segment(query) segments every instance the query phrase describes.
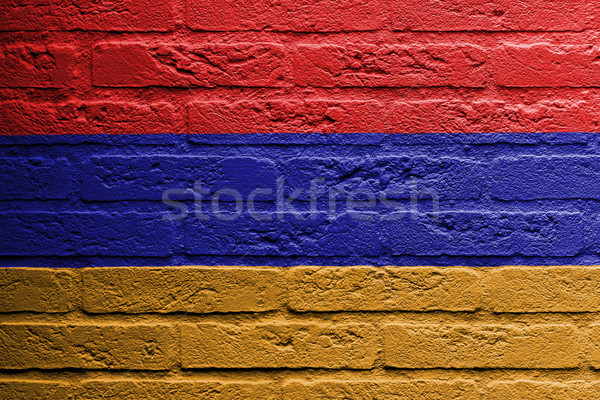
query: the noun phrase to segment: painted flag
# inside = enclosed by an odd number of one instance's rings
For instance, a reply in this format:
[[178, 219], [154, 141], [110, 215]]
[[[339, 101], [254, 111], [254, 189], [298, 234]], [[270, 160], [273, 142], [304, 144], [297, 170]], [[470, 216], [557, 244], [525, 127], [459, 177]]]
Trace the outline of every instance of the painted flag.
[[599, 144], [600, 66], [596, 41], [600, 20], [600, 7], [590, 0], [452, 0], [335, 1], [331, 0], [166, 0], [158, 3], [145, 0], [14, 0], [0, 4], [0, 398], [5, 399], [532, 399], [593, 399], [599, 397], [600, 339], [600, 160]]

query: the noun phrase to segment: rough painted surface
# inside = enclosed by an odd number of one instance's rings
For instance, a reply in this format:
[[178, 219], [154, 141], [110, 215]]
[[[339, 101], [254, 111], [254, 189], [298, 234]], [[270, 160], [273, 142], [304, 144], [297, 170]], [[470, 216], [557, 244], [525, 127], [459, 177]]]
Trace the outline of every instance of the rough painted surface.
[[[267, 313], [287, 308], [295, 313], [332, 312], [386, 312], [400, 315], [404, 312], [455, 312], [470, 313], [483, 312], [523, 314], [522, 318], [529, 318], [527, 314], [548, 313], [600, 313], [600, 290], [596, 279], [600, 271], [599, 267], [532, 267], [522, 266], [500, 267], [386, 267], [350, 266], [340, 267], [298, 266], [289, 268], [228, 266], [204, 267], [163, 267], [159, 268], [137, 267], [113, 267], [76, 269], [54, 268], [5, 268], [1, 270], [3, 294], [0, 298], [0, 311], [4, 313], [35, 312], [50, 314], [83, 311], [91, 316], [98, 314], [171, 314], [178, 313], [201, 314]], [[27, 298], [19, 303], [18, 297]]]
[[174, 268], [123, 268], [117, 267], [85, 269], [82, 274], [83, 284], [91, 290], [85, 290], [82, 299], [86, 312], [95, 313], [123, 312], [132, 313], [148, 311], [162, 313], [180, 312], [207, 313], [272, 311], [279, 308], [283, 300], [284, 285], [280, 272], [274, 268], [253, 268], [241, 269], [236, 267], [190, 268], [186, 267]]
[[364, 399], [503, 400], [522, 399], [533, 400], [596, 399], [600, 391], [600, 308], [598, 284], [599, 267], [385, 267], [293, 267], [289, 268], [227, 267], [164, 267], [159, 268], [137, 267], [88, 268], [18, 268], [0, 269], [0, 398], [13, 400], [180, 399]]
[[580, 340], [574, 327], [569, 325], [551, 325], [522, 327], [516, 326], [484, 325], [442, 325], [438, 326], [424, 325], [399, 325], [388, 325], [384, 330], [383, 342], [386, 365], [398, 368], [499, 368], [533, 369], [538, 368], [549, 369], [576, 368], [579, 364]]
[[365, 324], [307, 324], [270, 322], [265, 324], [246, 324], [242, 325], [212, 324], [182, 325], [180, 329], [182, 354], [181, 361], [183, 368], [313, 368], [338, 369], [367, 369], [372, 368], [376, 357], [377, 343], [376, 331], [373, 326]]
[[124, 369], [163, 370], [172, 367], [175, 359], [177, 346], [172, 326], [159, 324], [141, 325], [129, 325], [117, 324], [113, 325], [53, 324], [15, 324], [7, 323], [0, 326], [0, 333], [2, 354], [0, 358], [0, 368], [7, 370], [72, 368], [79, 369]]
[[599, 88], [596, 37], [600, 22], [600, 6], [592, 0], [371, 0], [165, 0], [158, 3], [147, 0], [13, 0], [0, 3], [0, 135], [175, 133], [333, 132], [338, 133], [379, 132], [395, 133], [568, 132], [599, 132]]
[[[486, 399], [599, 399], [600, 375], [599, 199], [599, 140], [593, 135], [572, 132], [600, 132], [599, 4], [590, 0], [255, 0], [6, 0], [0, 6], [0, 136], [0, 163], [0, 265], [27, 268], [0, 269], [0, 399], [137, 399]], [[386, 136], [380, 132], [440, 134]], [[325, 133], [334, 135], [287, 135], [283, 133]], [[191, 213], [181, 220], [176, 215], [187, 208]], [[306, 192], [313, 182], [321, 192]], [[58, 266], [103, 268], [29, 268]]]
[[397, 135], [375, 134], [350, 135], [322, 134], [179, 135], [8, 136], [0, 141], [0, 182], [5, 189], [0, 193], [0, 263], [6, 266], [216, 265], [230, 264], [289, 266], [301, 264], [366, 265], [555, 265], [600, 263], [598, 233], [600, 163], [597, 138], [592, 134], [561, 134]]
[[169, 31], [175, 28], [174, 7], [174, 1], [166, 0], [156, 4], [147, 0], [127, 0], [104, 2], [89, 0], [70, 2], [62, 2], [54, 0], [30, 0], [26, 1], [5, 2], [0, 7], [2, 30], [11, 31], [36, 31], [40, 30], [61, 31], [122, 31], [126, 32]]

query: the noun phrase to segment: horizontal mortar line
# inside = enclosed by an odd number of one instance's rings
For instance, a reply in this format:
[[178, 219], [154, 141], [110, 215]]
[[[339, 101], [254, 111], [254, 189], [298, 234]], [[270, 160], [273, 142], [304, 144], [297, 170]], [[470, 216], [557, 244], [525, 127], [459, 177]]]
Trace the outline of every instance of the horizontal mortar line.
[[[592, 325], [600, 323], [600, 312], [508, 312], [504, 313], [457, 311], [359, 311], [291, 312], [285, 315], [279, 311], [267, 312], [196, 313], [192, 312], [153, 313], [126, 313], [122, 312], [93, 314], [69, 313], [56, 314], [46, 313], [22, 313], [0, 314], [0, 325], [13, 326], [60, 325], [76, 325], [102, 327], [158, 326], [175, 329], [182, 325], [192, 324], [238, 324], [257, 325], [273, 323], [282, 324], [310, 324], [331, 326], [353, 324], [366, 324], [378, 329], [390, 324], [417, 325], [455, 325], [474, 324], [479, 326], [494, 325], [511, 326], [515, 327], [569, 325], [581, 330], [586, 330]], [[423, 320], [422, 317], [433, 318], [447, 317], [452, 319], [441, 322], [437, 320]], [[340, 319], [323, 320], [331, 317]], [[354, 318], [347, 321], [343, 318]], [[513, 320], [518, 316], [518, 321]]]
[[[274, 255], [244, 255], [244, 260], [251, 263], [243, 266], [254, 267], [271, 267], [290, 268], [300, 266], [313, 266], [317, 267], [331, 266], [416, 267], [422, 266], [439, 267], [498, 268], [502, 267], [519, 266], [534, 267], [545, 263], [546, 266], [597, 266], [600, 262], [594, 263], [587, 261], [590, 256], [595, 260], [600, 260], [596, 252], [581, 252], [575, 255], [563, 256], [546, 256], [540, 255], [524, 256], [520, 254], [506, 255], [450, 255], [445, 253], [428, 255], [396, 254], [385, 252], [379, 255], [332, 256]], [[192, 265], [215, 266], [240, 266], [224, 260], [239, 260], [241, 254], [189, 254], [185, 252], [176, 252], [165, 256], [130, 256], [80, 255], [75, 254], [63, 255], [40, 255], [36, 256], [20, 255], [0, 255], [0, 263], [7, 263], [13, 260], [17, 262], [41, 260], [46, 260], [43, 265], [38, 263], [25, 265], [0, 265], [0, 268], [18, 268], [22, 267], [37, 268], [70, 268], [135, 267], [186, 266]], [[466, 259], [474, 261], [488, 261], [492, 263], [502, 262], [502, 264], [492, 264], [481, 265], [465, 264]], [[178, 256], [193, 260], [205, 259], [201, 262], [193, 262], [187, 261], [183, 264], [173, 264], [173, 260], [179, 260]], [[409, 259], [415, 262], [395, 264], [388, 259]], [[125, 259], [130, 261], [114, 265], [109, 262]], [[432, 264], [432, 261], [422, 261], [444, 258], [440, 264]], [[165, 261], [160, 264], [146, 264], [158, 260]], [[529, 260], [544, 260], [534, 263], [523, 263]], [[106, 260], [99, 265], [94, 265], [98, 259]], [[276, 262], [291, 260], [283, 265]], [[67, 263], [71, 265], [57, 265], [57, 263]], [[586, 263], [577, 263], [578, 258]], [[311, 262], [316, 260], [323, 260], [316, 263]], [[206, 263], [206, 259], [214, 261]], [[134, 263], [141, 260], [142, 264]], [[362, 260], [358, 265], [356, 260]], [[457, 262], [452, 260], [462, 260]]]
[[110, 371], [116, 374], [117, 373], [121, 374], [126, 373], [144, 373], [148, 372], [159, 373], [166, 373], [174, 371], [178, 371], [178, 369], [166, 367], [160, 369], [146, 370], [142, 368], [136, 368], [135, 365], [132, 367], [125, 367], [106, 369], [108, 368], [84, 368], [70, 367], [46, 369], [40, 368], [19, 368], [15, 369], [5, 368], [0, 368], [0, 374], [15, 375], [19, 374], [42, 373], [47, 373], [51, 374], [54, 373], [58, 374], [79, 373], [93, 373], [106, 372]]
[[[0, 88], [0, 93], [5, 92], [3, 102], [55, 103], [43, 98], [33, 97], [29, 94], [62, 93], [90, 96], [67, 99], [56, 104], [74, 102], [101, 102], [164, 103], [183, 106], [193, 103], [213, 102], [234, 103], [242, 101], [253, 102], [286, 101], [367, 101], [386, 103], [401, 103], [437, 101], [472, 102], [483, 100], [522, 104], [523, 99], [506, 98], [506, 94], [512, 92], [519, 93], [526, 92], [529, 96], [559, 90], [571, 96], [581, 91], [581, 98], [567, 97], [568, 101], [585, 100], [593, 100], [597, 98], [600, 86], [549, 86], [527, 87], [505, 87], [490, 83], [483, 87], [451, 86], [447, 85], [435, 86], [342, 86], [327, 87], [286, 85], [280, 87], [248, 86], [217, 86], [213, 87], [193, 86], [118, 86], [95, 86], [88, 84], [69, 89], [53, 88]], [[106, 101], [105, 94], [124, 94], [136, 97], [116, 97]], [[139, 99], [138, 95], [150, 91], [153, 98], [149, 100]], [[297, 89], [311, 89], [312, 93], [298, 97]], [[386, 98], [360, 97], [374, 94], [386, 94], [392, 97]], [[465, 95], [482, 94], [482, 97], [456, 97], [457, 91]], [[183, 93], [190, 93], [189, 99], [178, 97], [172, 102], [169, 96], [180, 96]], [[25, 94], [27, 98], [16, 97], [10, 99], [10, 93]], [[419, 97], [395, 97], [399, 92], [408, 95], [413, 94]], [[268, 95], [273, 93], [274, 97], [262, 98], [250, 97], [254, 95]], [[214, 93], [215, 97], [198, 98], [199, 93], [204, 93], [208, 96]], [[555, 99], [562, 99], [560, 94], [552, 93]], [[547, 97], [540, 97], [539, 101], [548, 101]], [[222, 97], [230, 94], [235, 98]], [[166, 97], [155, 97], [158, 93]], [[440, 88], [447, 91], [440, 93]], [[590, 94], [590, 90], [596, 90]]]
[[[317, 380], [353, 380], [418, 379], [469, 379], [474, 377], [478, 380], [501, 380], [507, 372], [519, 374], [510, 378], [521, 379], [529, 379], [569, 381], [575, 378], [579, 380], [594, 379], [600, 378], [600, 371], [582, 368], [574, 370], [548, 370], [540, 369], [528, 370], [510, 369], [458, 370], [434, 368], [405, 370], [376, 367], [368, 370], [357, 370], [345, 369], [331, 370], [314, 368], [310, 369], [275, 369], [271, 370], [249, 369], [210, 370], [170, 370], [166, 376], [164, 371], [134, 371], [130, 373], [117, 370], [82, 370], [74, 369], [70, 371], [60, 370], [0, 370], [0, 381], [7, 380], [15, 380], [38, 381], [46, 379], [58, 380], [73, 379], [77, 382], [108, 379], [116, 381], [127, 380], [186, 381], [195, 380], [202, 381], [214, 379], [219, 381], [258, 380], [287, 381], [306, 377], [306, 375], [294, 375], [307, 371], [311, 373], [310, 378]], [[261, 371], [270, 375], [260, 375]], [[468, 375], [456, 375], [460, 373], [465, 373]], [[430, 374], [437, 374], [433, 378]], [[420, 378], [419, 374], [425, 375]]]
[[537, 373], [544, 372], [548, 373], [567, 372], [582, 372], [590, 370], [596, 371], [590, 367], [556, 368], [552, 369], [544, 368], [446, 368], [425, 368], [421, 367], [409, 368], [380, 367], [351, 369], [347, 368], [314, 368], [308, 367], [288, 368], [284, 367], [280, 368], [259, 367], [245, 368], [216, 368], [212, 367], [204, 368], [166, 368], [157, 370], [132, 369], [125, 367], [116, 369], [88, 368], [79, 368], [68, 367], [62, 368], [44, 369], [40, 368], [12, 369], [0, 368], [0, 374], [8, 374], [12, 375], [34, 373], [103, 373], [120, 374], [125, 373], [129, 374], [177, 372], [182, 373], [232, 373], [243, 373], [262, 372], [266, 373], [287, 372], [311, 372], [315, 373], [350, 372], [358, 373], [387, 371], [392, 372], [414, 372], [418, 371], [427, 372], [445, 372], [449, 373], [462, 372], [482, 372], [497, 373], [517, 371], [522, 372], [533, 372]]
[[[464, 85], [395, 85], [392, 84], [376, 86], [354, 86], [338, 85], [331, 87], [327, 87], [312, 85], [297, 85], [292, 82], [290, 74], [288, 84], [276, 87], [268, 86], [250, 86], [228, 85], [206, 86], [192, 83], [173, 86], [162, 84], [150, 84], [142, 86], [130, 86], [123, 84], [118, 86], [86, 85], [74, 89], [76, 90], [87, 89], [92, 90], [107, 89], [105, 90], [120, 89], [155, 89], [164, 88], [170, 90], [178, 88], [183, 91], [190, 92], [196, 90], [201, 90], [206, 91], [211, 90], [215, 91], [220, 90], [271, 90], [269, 91], [299, 89], [305, 90], [309, 89], [313, 90], [326, 89], [332, 90], [353, 89], [376, 89], [399, 90], [422, 89], [438, 90], [443, 88], [460, 90], [481, 91], [488, 89], [493, 89], [498, 87], [503, 88], [502, 86], [498, 86], [491, 81], [487, 84], [475, 87]], [[522, 89], [560, 89], [564, 88], [575, 89], [596, 89], [600, 88], [600, 83], [596, 86], [571, 86], [567, 85], [563, 86], [541, 86], [531, 87], [527, 86], [519, 87], [505, 87], [509, 89], [513, 88]], [[381, 74], [387, 77], [392, 76], [398, 76], [394, 73]], [[23, 87], [15, 87], [11, 89], [30, 89]], [[194, 79], [193, 75], [190, 79]]]
[[103, 38], [121, 38], [136, 37], [140, 39], [149, 38], [153, 39], [170, 38], [180, 43], [182, 36], [195, 39], [208, 37], [225, 38], [229, 40], [242, 39], [248, 40], [247, 36], [253, 36], [252, 40], [257, 40], [256, 35], [263, 35], [267, 38], [280, 37], [289, 39], [309, 37], [315, 38], [347, 36], [351, 37], [379, 35], [383, 33], [387, 33], [387, 39], [391, 39], [390, 35], [399, 37], [408, 36], [419, 38], [421, 36], [428, 38], [437, 42], [450, 39], [438, 35], [443, 34], [447, 36], [468, 35], [469, 37], [486, 36], [497, 36], [526, 35], [535, 36], [544, 35], [549, 36], [556, 35], [587, 36], [600, 32], [600, 27], [590, 27], [579, 29], [568, 29], [552, 30], [534, 29], [530, 30], [520, 29], [477, 29], [435, 30], [431, 29], [415, 30], [408, 30], [394, 29], [389, 25], [378, 29], [360, 30], [344, 30], [330, 31], [286, 30], [245, 29], [211, 30], [194, 29], [184, 26], [164, 31], [134, 30], [104, 30], [80, 28], [76, 29], [26, 29], [12, 30], [0, 29], [0, 32], [6, 35], [18, 35], [24, 32], [33, 34], [47, 31], [50, 35], [71, 34], [74, 41], [80, 41], [82, 33]]

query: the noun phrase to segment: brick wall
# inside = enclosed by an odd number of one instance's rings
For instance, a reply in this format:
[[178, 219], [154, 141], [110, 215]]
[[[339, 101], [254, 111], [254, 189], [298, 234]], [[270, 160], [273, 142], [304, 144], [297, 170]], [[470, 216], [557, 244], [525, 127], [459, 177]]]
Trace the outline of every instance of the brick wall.
[[591, 399], [599, 396], [600, 294], [599, 267], [501, 267], [497, 268], [375, 267], [180, 267], [140, 268], [119, 267], [74, 269], [0, 269], [1, 353], [0, 394], [3, 399], [243, 399], [366, 399], [399, 397], [405, 399]]
[[[140, 399], [149, 398], [352, 399], [374, 398], [441, 399], [594, 399], [600, 391], [600, 276], [598, 248], [598, 140], [594, 134], [562, 133], [555, 134], [305, 135], [202, 135], [22, 136], [0, 137], [0, 266], [0, 276], [0, 399]], [[196, 204], [191, 194], [172, 197], [189, 212], [163, 202], [164, 191], [194, 187], [200, 179], [208, 195]], [[223, 197], [214, 205], [215, 194], [227, 187], [247, 200], [255, 189], [273, 189], [254, 203], [243, 202], [239, 214], [234, 199]], [[377, 198], [349, 202], [343, 196], [332, 210], [327, 192], [356, 193], [358, 189]], [[315, 176], [325, 192], [313, 202], [307, 190]], [[278, 185], [284, 197], [295, 199], [280, 209]], [[334, 267], [301, 267], [297, 265], [338, 265]]]
[[599, 90], [596, 33], [600, 24], [600, 5], [590, 0], [541, 0], [524, 2], [467, 0], [452, 1], [430, 0], [357, 1], [311, 0], [291, 1], [165, 0], [157, 4], [144, 0], [93, 1], [84, 0], [68, 3], [52, 0], [5, 2], [0, 7], [0, 79], [2, 134], [110, 133], [397, 132], [541, 132], [598, 131]]
[[[373, 0], [71, 0], [14, 0], [0, 3], [0, 398], [9, 400], [184, 399], [419, 399], [548, 400], [600, 399], [600, 165], [598, 132], [600, 99], [599, 56], [600, 3], [589, 0]], [[212, 199], [221, 188], [233, 189], [246, 199], [257, 189], [272, 189], [238, 214], [231, 197], [217, 200], [218, 215], [172, 218], [197, 203], [188, 195], [163, 203], [165, 190], [193, 187], [200, 179]], [[314, 199], [305, 191], [316, 177], [324, 190], [364, 196], [357, 202], [338, 201], [333, 209], [327, 195]], [[294, 209], [281, 207], [279, 187]], [[215, 212], [215, 202], [205, 198], [199, 205]], [[433, 133], [426, 135], [389, 135], [381, 133]]]
[[[594, 134], [560, 133], [556, 134], [320, 135], [188, 135], [38, 136], [0, 137], [0, 266], [0, 277], [0, 398], [13, 399], [265, 399], [390, 399], [592, 399], [600, 394], [600, 274], [597, 236], [600, 210], [598, 139]], [[207, 191], [204, 199], [195, 204], [190, 193], [172, 198], [190, 210], [188, 214], [162, 201], [164, 191], [194, 187], [199, 179]], [[214, 206], [215, 195], [225, 187], [247, 200], [255, 189], [273, 189], [252, 204], [243, 201], [241, 213], [231, 198], [222, 197]], [[327, 192], [360, 193], [375, 197], [349, 204], [343, 196], [332, 210]], [[307, 190], [315, 176], [322, 189], [314, 204]], [[282, 195], [295, 198], [280, 209], [278, 184]], [[337, 267], [303, 267], [299, 265], [333, 265]]]
[[34, 136], [0, 137], [0, 225], [0, 266], [66, 266], [71, 267], [173, 265], [392, 265], [483, 266], [600, 264], [598, 233], [600, 229], [600, 164], [598, 136], [592, 133], [559, 133], [555, 134], [439, 134], [417, 135], [364, 134], [301, 135], [297, 134]]

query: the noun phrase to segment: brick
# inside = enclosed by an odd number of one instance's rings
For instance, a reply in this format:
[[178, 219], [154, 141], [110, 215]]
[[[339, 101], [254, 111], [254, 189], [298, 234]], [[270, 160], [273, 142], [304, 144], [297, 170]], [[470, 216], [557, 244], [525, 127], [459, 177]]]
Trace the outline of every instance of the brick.
[[480, 47], [472, 45], [384, 45], [350, 44], [343, 46], [332, 44], [308, 44], [297, 46], [294, 56], [295, 83], [300, 86], [331, 87], [427, 87], [443, 86], [481, 88], [486, 82], [485, 66], [487, 57], [486, 52]]
[[117, 399], [136, 399], [191, 400], [204, 400], [257, 399], [275, 400], [280, 399], [277, 386], [273, 383], [268, 381], [235, 382], [219, 381], [177, 380], [93, 380], [83, 382], [83, 392], [79, 395], [78, 400]]
[[289, 308], [296, 311], [419, 311], [443, 310], [448, 311], [473, 311], [481, 306], [481, 287], [478, 274], [466, 268], [403, 267], [392, 267], [380, 268], [366, 267], [295, 267], [288, 271]]
[[590, 326], [590, 333], [589, 333], [591, 345], [591, 362], [592, 368], [596, 369], [600, 369], [600, 324], [594, 324]]
[[473, 381], [461, 380], [446, 381], [415, 379], [408, 381], [374, 381], [357, 380], [353, 381], [289, 381], [284, 388], [283, 400], [341, 399], [367, 399], [372, 400], [377, 399], [400, 398], [404, 400], [420, 400], [424, 399], [433, 400], [459, 399], [468, 400], [480, 399], [476, 385]]
[[396, 255], [429, 255], [512, 256], [516, 255], [549, 257], [554, 256], [572, 256], [577, 254], [584, 248], [584, 223], [579, 213], [551, 212], [519, 213], [462, 211], [460, 212], [418, 213], [396, 213], [383, 218], [381, 224], [381, 237], [382, 245]]
[[560, 400], [564, 399], [581, 400], [596, 398], [600, 395], [600, 383], [594, 382], [572, 381], [568, 382], [534, 381], [519, 380], [515, 381], [505, 381], [493, 382], [488, 385], [486, 400], [510, 400], [514, 399], [531, 400]]
[[180, 133], [184, 131], [184, 127], [176, 118], [177, 112], [171, 104], [165, 103], [156, 103], [146, 104], [122, 101], [117, 102], [95, 101], [73, 101], [62, 103], [39, 103], [16, 101], [0, 102], [0, 117], [5, 122], [0, 128], [0, 133], [7, 135], [20, 135], [25, 134], [38, 135], [61, 134], [130, 134], [153, 133]]
[[502, 200], [570, 199], [600, 199], [600, 157], [587, 155], [585, 156], [536, 156], [502, 157], [493, 161], [491, 171], [491, 193], [493, 197]]
[[26, 311], [52, 313], [73, 311], [79, 307], [81, 300], [81, 279], [78, 271], [66, 269], [24, 268], [1, 268], [0, 273], [0, 312], [19, 312]]
[[36, 368], [41, 369], [83, 368], [88, 369], [162, 370], [170, 368], [176, 360], [177, 348], [177, 335], [174, 327], [167, 325], [87, 325], [72, 324], [68, 325], [56, 324], [0, 324], [0, 368], [16, 370]]
[[116, 312], [134, 313], [157, 312], [161, 313], [176, 312], [202, 313], [225, 312], [258, 312], [275, 310], [281, 305], [284, 286], [278, 270], [273, 268], [221, 267], [137, 268], [118, 267], [114, 268], [89, 268], [83, 270], [84, 290], [84, 308], [87, 312], [96, 313]]
[[590, 25], [590, 17], [586, 3], [579, 0], [550, 0], [527, 2], [516, 2], [508, 0], [459, 0], [451, 2], [440, 0], [397, 0], [392, 3], [393, 15], [393, 29], [407, 31], [430, 31], [434, 32], [443, 31], [579, 31]]
[[286, 100], [252, 101], [243, 100], [235, 102], [226, 102], [216, 101], [191, 103], [188, 108], [189, 128], [190, 133], [341, 133], [378, 132], [382, 130], [382, 116], [384, 109], [382, 103], [375, 101], [333, 100]]
[[209, 219], [204, 221], [191, 215], [183, 226], [184, 236], [184, 252], [191, 255], [202, 255], [283, 256], [345, 256], [349, 255], [372, 256], [380, 255], [382, 250], [379, 238], [379, 223], [375, 213], [342, 213], [330, 219], [323, 213], [316, 213], [312, 215], [291, 212], [283, 213], [267, 212], [245, 213], [236, 218], [229, 220], [219, 219], [205, 210], [203, 217]]
[[229, 44], [175, 45], [170, 44], [150, 46], [144, 44], [131, 42], [117, 42], [115, 43], [102, 43], [94, 47], [92, 58], [92, 81], [95, 86], [110, 87], [142, 87], [155, 86], [178, 87], [207, 87], [230, 86], [253, 87], [282, 87], [290, 73], [290, 68], [283, 45], [271, 43], [243, 43]]
[[7, 400], [75, 400], [75, 388], [70, 384], [58, 381], [24, 380], [2, 380], [0, 383], [0, 398]]
[[77, 56], [74, 47], [61, 45], [49, 45], [20, 44], [0, 47], [0, 87], [23, 88], [57, 88], [70, 87], [75, 76]]
[[495, 51], [493, 67], [496, 83], [501, 86], [509, 87], [599, 87], [596, 77], [600, 72], [600, 66], [597, 62], [598, 52], [593, 45], [554, 45], [543, 43], [527, 45], [505, 44]]
[[207, 323], [195, 325], [185, 324], [181, 326], [181, 362], [183, 368], [333, 368], [364, 369], [372, 367], [377, 355], [377, 337], [374, 327], [366, 324], [342, 324], [338, 325], [305, 323], [288, 323], [273, 321], [269, 323], [232, 325]]
[[445, 368], [502, 368], [551, 369], [574, 368], [579, 365], [580, 335], [572, 325], [537, 325], [524, 327], [509, 325], [423, 325], [393, 324], [385, 326], [383, 334], [385, 365], [390, 367], [412, 369]]
[[367, 157], [356, 158], [320, 157], [301, 157], [288, 159], [281, 168], [282, 175], [285, 179], [286, 193], [290, 194], [301, 188], [304, 192], [298, 195], [298, 199], [307, 200], [311, 198], [310, 188], [313, 181], [320, 192], [313, 195], [319, 198], [328, 198], [332, 193], [339, 192], [342, 199], [348, 199], [352, 192], [365, 191], [373, 195], [378, 199], [407, 199], [430, 196], [433, 192], [438, 199], [458, 199], [462, 200], [477, 199], [481, 197], [486, 174], [482, 163], [457, 158], [443, 157], [437, 158], [415, 155], [416, 156]]
[[516, 255], [537, 256], [570, 256], [578, 254], [584, 247], [584, 221], [579, 213], [553, 212], [535, 213], [457, 212], [431, 213], [397, 212], [381, 215], [376, 212], [350, 211], [340, 213], [331, 218], [322, 212], [311, 214], [298, 212], [272, 213], [264, 212], [233, 214], [226, 220], [213, 214], [206, 208], [200, 212], [201, 218], [189, 217], [184, 226], [184, 249], [188, 254], [203, 255], [218, 255], [227, 254], [269, 256], [346, 256], [351, 255], [376, 256], [387, 250], [394, 255], [435, 255], [512, 256]]
[[59, 199], [68, 199], [73, 185], [73, 173], [71, 163], [65, 158], [50, 159], [43, 157], [28, 158], [20, 157], [2, 157], [0, 161], [0, 200], [29, 200], [38, 199], [42, 200]]
[[496, 100], [467, 102], [459, 100], [424, 100], [422, 101], [402, 101], [394, 102], [386, 118], [385, 132], [394, 133], [428, 133], [441, 132], [450, 133], [454, 132], [469, 133], [493, 131], [497, 127], [502, 125], [505, 116], [501, 113], [502, 103]]
[[67, 30], [132, 31], [167, 31], [173, 29], [175, 25], [173, 9], [174, 1], [168, 0], [157, 3], [147, 0], [125, 0], [106, 2], [100, 2], [92, 0], [79, 0], [75, 2], [64, 2], [57, 0], [30, 0], [15, 2], [5, 2], [0, 5], [0, 31], [56, 31]]
[[521, 313], [544, 312], [593, 312], [600, 311], [600, 270], [595, 267], [578, 266], [574, 267], [530, 267], [521, 266], [495, 269], [491, 268], [484, 273], [484, 282], [488, 295], [487, 301], [490, 309], [495, 312], [517, 312]]
[[394, 103], [385, 118], [384, 132], [391, 133], [468, 133], [491, 132], [555, 132], [596, 131], [593, 121], [593, 105], [586, 102], [560, 99], [545, 100], [530, 104], [521, 104], [489, 99], [473, 101], [447, 100], [400, 101]]
[[[82, 171], [82, 195], [85, 200], [96, 201], [139, 200], [161, 200], [165, 191], [171, 189], [190, 189], [190, 194], [181, 196], [191, 199], [195, 199], [191, 189], [196, 188], [195, 183], [200, 182], [203, 190], [209, 190], [206, 195], [202, 195], [205, 200], [211, 200], [217, 191], [225, 189], [237, 190], [245, 201], [255, 189], [264, 188], [272, 189], [271, 195], [256, 195], [256, 201], [271, 200], [275, 199], [276, 171], [273, 161], [249, 156], [231, 157], [198, 157], [154, 155], [155, 156], [92, 156]], [[236, 199], [230, 195], [222, 195], [219, 200], [232, 202]]]
[[276, 31], [321, 32], [366, 31], [380, 29], [383, 25], [383, 17], [382, 8], [379, 2], [357, 2], [341, 3], [334, 0], [321, 0], [317, 1], [303, 0], [299, 1], [285, 0], [275, 3], [264, 0], [238, 2], [199, 0], [187, 0], [187, 19], [189, 28], [197, 30], [221, 31], [271, 30]]
[[68, 256], [92, 256], [96, 255], [109, 256], [167, 256], [171, 254], [171, 249], [174, 238], [173, 227], [170, 222], [162, 220], [162, 214], [126, 213], [122, 214], [93, 212], [4, 212], [0, 214], [0, 224], [4, 227], [0, 232], [0, 254], [7, 256], [47, 256], [51, 255]]
[[597, 106], [597, 99], [591, 102], [575, 100], [553, 99], [530, 104], [506, 104], [502, 111], [507, 119], [506, 123], [504, 127], [500, 127], [496, 131], [507, 132], [590, 132], [597, 131], [597, 124], [594, 122], [595, 118], [595, 111], [594, 110]]

